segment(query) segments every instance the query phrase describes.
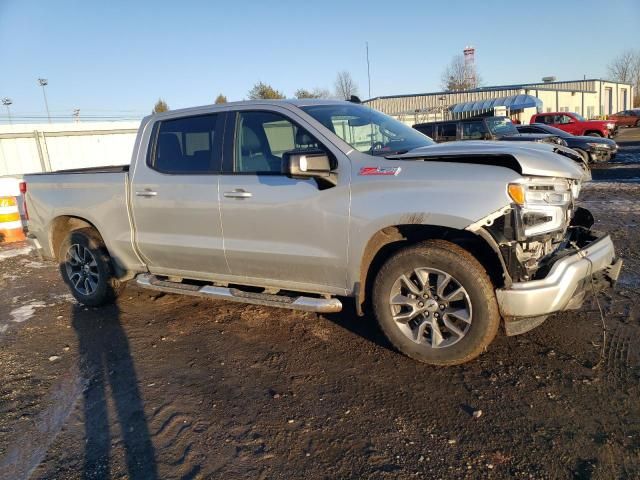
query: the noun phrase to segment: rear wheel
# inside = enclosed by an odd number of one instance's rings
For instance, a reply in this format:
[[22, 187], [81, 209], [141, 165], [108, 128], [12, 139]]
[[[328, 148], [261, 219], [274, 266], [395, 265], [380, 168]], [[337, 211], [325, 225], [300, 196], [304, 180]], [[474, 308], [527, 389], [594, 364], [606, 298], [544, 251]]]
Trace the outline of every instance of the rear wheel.
[[373, 303], [374, 311], [381, 328], [392, 344], [403, 353], [416, 360], [435, 365], [451, 365], [463, 363], [476, 358], [493, 340], [499, 327], [500, 317], [492, 284], [484, 268], [469, 252], [449, 242], [432, 240], [402, 250], [390, 258], [378, 272], [373, 289]]
[[62, 243], [59, 251], [60, 271], [63, 279], [70, 289], [72, 294], [80, 303], [90, 306], [98, 306], [110, 303], [116, 298], [123, 285], [114, 277], [110, 258], [102, 240], [95, 230], [88, 228], [72, 231]]

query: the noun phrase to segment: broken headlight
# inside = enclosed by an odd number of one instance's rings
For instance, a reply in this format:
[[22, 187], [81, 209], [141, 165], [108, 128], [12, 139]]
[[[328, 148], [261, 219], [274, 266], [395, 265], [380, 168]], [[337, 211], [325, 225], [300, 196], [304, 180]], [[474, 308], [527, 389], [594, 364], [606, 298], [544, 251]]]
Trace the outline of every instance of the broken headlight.
[[521, 182], [508, 184], [508, 194], [517, 206], [516, 208], [525, 238], [558, 231], [565, 231], [571, 219], [573, 204], [579, 193], [580, 188], [579, 183], [564, 178], [526, 178]]

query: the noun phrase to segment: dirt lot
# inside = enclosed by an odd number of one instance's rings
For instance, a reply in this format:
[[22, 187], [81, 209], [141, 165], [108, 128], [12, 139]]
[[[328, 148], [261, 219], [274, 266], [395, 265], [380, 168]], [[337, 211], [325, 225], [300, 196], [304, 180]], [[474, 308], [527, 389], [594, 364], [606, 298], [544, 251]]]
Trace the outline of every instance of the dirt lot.
[[[75, 303], [60, 280], [56, 265], [32, 258], [23, 244], [0, 250], [0, 479], [69, 479], [82, 478], [308, 478], [562, 478], [640, 478], [640, 305], [637, 300], [640, 289], [640, 184], [625, 179], [594, 182], [584, 190], [583, 204], [597, 216], [597, 228], [610, 231], [626, 264], [616, 291], [599, 297], [608, 333], [602, 359], [603, 332], [598, 306], [592, 299], [580, 311], [555, 315], [536, 330], [518, 337], [499, 336], [486, 354], [470, 364], [451, 368], [434, 368], [417, 363], [393, 351], [370, 319], [358, 319], [348, 307], [342, 315], [326, 316], [151, 293], [129, 286], [115, 307], [91, 310]], [[640, 158], [627, 155], [615, 168], [624, 171]]]

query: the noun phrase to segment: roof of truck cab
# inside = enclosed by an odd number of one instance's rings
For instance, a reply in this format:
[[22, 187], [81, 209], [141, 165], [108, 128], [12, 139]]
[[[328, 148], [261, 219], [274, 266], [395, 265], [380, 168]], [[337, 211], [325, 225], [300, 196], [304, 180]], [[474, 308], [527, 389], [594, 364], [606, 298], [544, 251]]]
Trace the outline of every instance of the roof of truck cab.
[[233, 102], [229, 102], [222, 104], [211, 104], [185, 108], [181, 109], [169, 110], [165, 112], [153, 113], [152, 116], [161, 116], [179, 113], [195, 113], [213, 107], [226, 108], [240, 106], [261, 106], [270, 105], [274, 106], [281, 105], [292, 105], [298, 107], [317, 105], [333, 105], [352, 104], [346, 100], [324, 99], [259, 99], [257, 100], [246, 100]]

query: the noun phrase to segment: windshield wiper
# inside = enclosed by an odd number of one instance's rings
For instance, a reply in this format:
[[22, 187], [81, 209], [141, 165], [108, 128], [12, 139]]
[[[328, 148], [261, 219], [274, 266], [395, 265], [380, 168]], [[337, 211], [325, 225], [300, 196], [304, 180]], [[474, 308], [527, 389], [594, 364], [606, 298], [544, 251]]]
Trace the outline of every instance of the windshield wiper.
[[390, 152], [385, 152], [385, 153], [384, 157], [388, 159], [394, 159], [390, 157], [393, 157], [398, 155], [402, 155], [407, 153], [411, 150], [405, 149], [401, 149], [403, 150], [399, 150]]

